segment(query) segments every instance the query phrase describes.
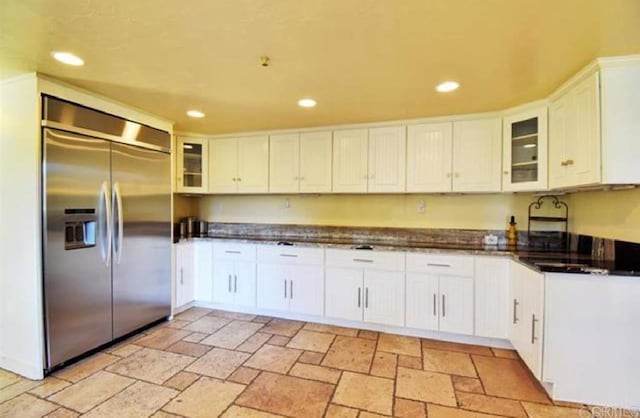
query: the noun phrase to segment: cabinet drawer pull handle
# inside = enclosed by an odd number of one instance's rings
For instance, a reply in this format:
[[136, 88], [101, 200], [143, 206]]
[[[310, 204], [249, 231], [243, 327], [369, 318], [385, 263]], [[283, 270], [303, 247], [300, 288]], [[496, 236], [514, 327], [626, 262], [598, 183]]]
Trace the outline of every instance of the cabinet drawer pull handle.
[[570, 159], [569, 159], [567, 160], [566, 161], [566, 165], [572, 165], [574, 164], [574, 160]]
[[241, 254], [241, 251], [231, 250], [225, 250], [225, 253], [230, 254]]
[[234, 293], [237, 293], [237, 275], [234, 275]]
[[562, 161], [560, 162], [561, 166], [566, 166], [568, 165], [568, 161]]
[[228, 276], [228, 292], [231, 293], [231, 282], [232, 278], [230, 273]]
[[450, 264], [436, 263], [427, 263], [427, 266], [432, 267], [446, 267], [448, 268], [452, 266]]
[[443, 293], [442, 298], [442, 317], [444, 318], [446, 315], [446, 311], [445, 296]]
[[289, 294], [290, 299], [293, 299], [293, 282], [294, 281], [290, 280], [290, 296]]
[[281, 257], [285, 257], [296, 258], [299, 256], [295, 254], [280, 254]]
[[360, 308], [361, 306], [361, 289], [359, 286], [357, 296], [357, 307]]
[[369, 289], [367, 288], [369, 287], [365, 288], [365, 309], [368, 309], [369, 293]]
[[437, 296], [435, 292], [433, 295], [433, 315], [434, 317], [437, 316]]
[[184, 284], [183, 275], [184, 277], [183, 270], [181, 267], [180, 272], [180, 283], [183, 284]]
[[509, 171], [503, 171], [504, 176], [505, 175], [508, 175], [509, 173]]
[[286, 280], [283, 281], [284, 287], [284, 297], [286, 300], [287, 296], [287, 285]]
[[532, 316], [532, 320], [531, 339], [531, 344], [535, 344], [535, 342], [538, 338], [535, 335], [535, 325], [538, 321], [534, 313]]
[[355, 262], [372, 263], [375, 261], [368, 259], [366, 259], [354, 258], [353, 261]]
[[518, 322], [517, 313], [517, 308], [519, 304], [519, 303], [516, 298], [513, 301], [513, 324], [515, 324]]

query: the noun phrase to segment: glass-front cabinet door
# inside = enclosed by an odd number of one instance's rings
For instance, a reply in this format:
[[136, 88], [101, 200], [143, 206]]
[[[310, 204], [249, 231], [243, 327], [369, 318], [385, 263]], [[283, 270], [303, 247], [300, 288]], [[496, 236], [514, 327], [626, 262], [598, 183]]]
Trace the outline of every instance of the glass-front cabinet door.
[[177, 158], [176, 175], [176, 191], [180, 192], [203, 193], [207, 193], [207, 182], [208, 176], [207, 172], [208, 158], [208, 153], [207, 149], [208, 143], [207, 139], [198, 138], [178, 137], [176, 143], [176, 154]]
[[503, 191], [547, 190], [547, 107], [521, 113], [508, 116], [504, 118], [503, 140]]

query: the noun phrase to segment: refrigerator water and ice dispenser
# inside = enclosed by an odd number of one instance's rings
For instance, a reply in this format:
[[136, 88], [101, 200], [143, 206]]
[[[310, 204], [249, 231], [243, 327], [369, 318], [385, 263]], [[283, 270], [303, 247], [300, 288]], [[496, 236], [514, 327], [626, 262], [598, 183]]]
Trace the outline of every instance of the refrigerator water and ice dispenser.
[[96, 245], [96, 225], [97, 221], [95, 208], [65, 208], [64, 212], [65, 234], [65, 250], [70, 250], [93, 247]]

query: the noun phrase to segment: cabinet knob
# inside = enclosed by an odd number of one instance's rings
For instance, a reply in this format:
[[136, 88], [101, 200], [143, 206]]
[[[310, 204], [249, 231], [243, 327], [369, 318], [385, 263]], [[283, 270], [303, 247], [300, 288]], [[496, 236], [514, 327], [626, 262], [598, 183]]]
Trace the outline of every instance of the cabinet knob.
[[562, 161], [560, 162], [561, 166], [567, 166], [567, 161]]
[[304, 181], [305, 179], [305, 177], [299, 177], [299, 180]]
[[457, 179], [458, 178], [460, 177], [460, 173], [459, 172], [455, 172], [454, 175]]
[[237, 178], [237, 181], [240, 182], [243, 180], [241, 178]]
[[575, 162], [571, 159], [567, 159], [569, 160], [566, 160], [566, 165], [573, 165], [574, 163]]
[[509, 171], [503, 171], [504, 176], [505, 175], [508, 175], [509, 173]]
[[446, 175], [447, 178], [451, 178], [452, 177], [452, 173], [450, 172], [449, 171]]

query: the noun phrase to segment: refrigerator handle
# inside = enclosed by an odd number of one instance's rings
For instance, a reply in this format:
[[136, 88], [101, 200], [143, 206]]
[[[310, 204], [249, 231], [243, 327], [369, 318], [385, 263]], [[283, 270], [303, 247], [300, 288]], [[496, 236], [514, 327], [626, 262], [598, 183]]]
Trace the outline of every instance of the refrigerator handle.
[[123, 222], [122, 199], [119, 184], [120, 183], [116, 182], [113, 187], [113, 192], [114, 214], [113, 218], [115, 223], [117, 220], [117, 225], [114, 225], [115, 230], [116, 234], [114, 234], [113, 242], [114, 244], [114, 261], [119, 264], [121, 259], [122, 252], [123, 238]]
[[100, 237], [101, 241], [100, 248], [101, 257], [106, 266], [109, 267], [111, 262], [111, 252], [112, 230], [111, 207], [111, 203], [110, 196], [108, 192], [108, 184], [105, 180], [101, 185], [100, 204], [100, 209], [104, 224], [100, 226], [101, 230]]

